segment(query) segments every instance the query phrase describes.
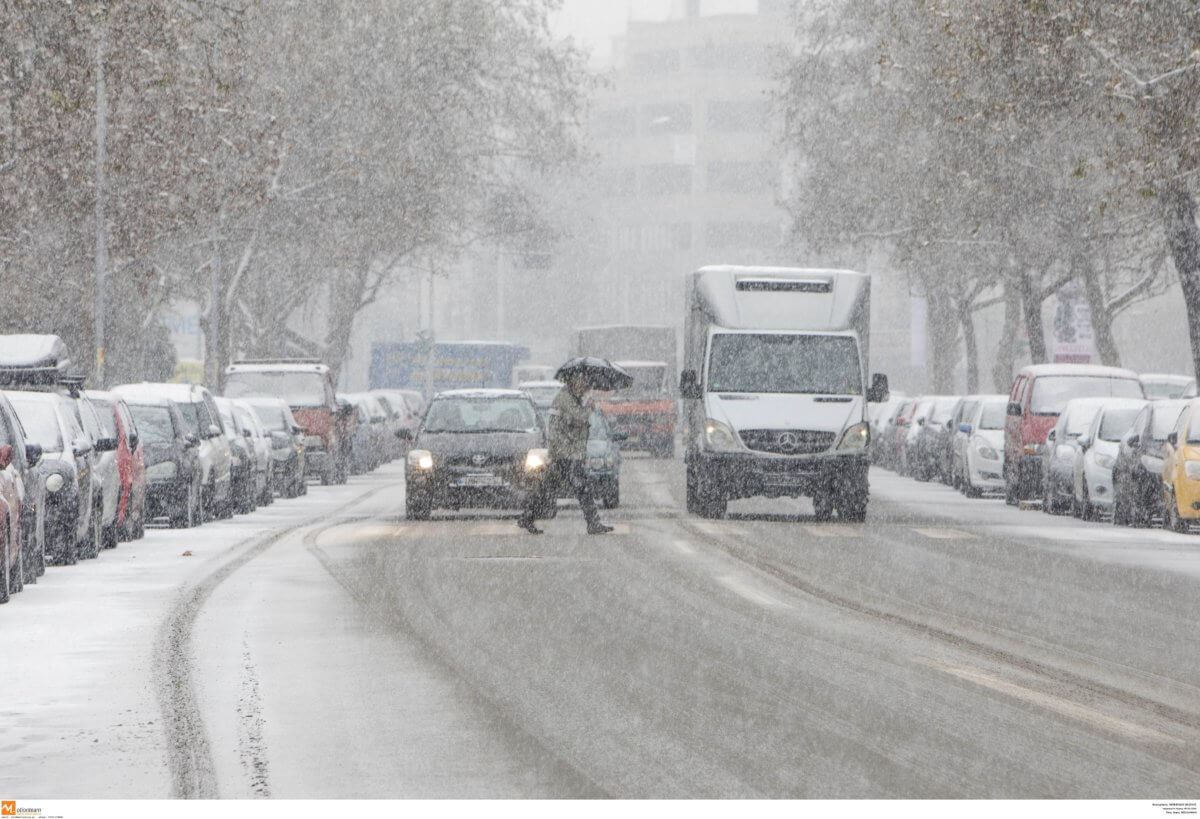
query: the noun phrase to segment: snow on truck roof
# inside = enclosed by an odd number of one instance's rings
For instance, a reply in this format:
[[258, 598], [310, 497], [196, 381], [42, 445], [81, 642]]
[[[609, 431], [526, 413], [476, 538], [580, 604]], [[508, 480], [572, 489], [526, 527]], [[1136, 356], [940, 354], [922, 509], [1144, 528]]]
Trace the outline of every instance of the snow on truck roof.
[[689, 288], [694, 305], [703, 309], [715, 324], [729, 329], [798, 330], [821, 332], [858, 330], [865, 342], [869, 322], [870, 274], [840, 269], [718, 265], [702, 267], [689, 275]]

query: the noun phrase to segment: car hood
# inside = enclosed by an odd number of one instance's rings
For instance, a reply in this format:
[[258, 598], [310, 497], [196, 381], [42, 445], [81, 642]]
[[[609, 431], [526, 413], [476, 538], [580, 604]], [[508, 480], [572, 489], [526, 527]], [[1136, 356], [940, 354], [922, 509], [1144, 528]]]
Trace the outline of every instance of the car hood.
[[420, 433], [413, 445], [413, 449], [424, 449], [441, 458], [465, 458], [475, 455], [483, 455], [489, 458], [512, 457], [522, 455], [530, 449], [545, 446], [540, 433], [536, 432], [442, 433]]
[[709, 417], [732, 426], [735, 430], [752, 429], [797, 429], [832, 432], [836, 433], [864, 418], [861, 397], [838, 398], [834, 400], [819, 395], [742, 393], [736, 394], [708, 393], [707, 400]]

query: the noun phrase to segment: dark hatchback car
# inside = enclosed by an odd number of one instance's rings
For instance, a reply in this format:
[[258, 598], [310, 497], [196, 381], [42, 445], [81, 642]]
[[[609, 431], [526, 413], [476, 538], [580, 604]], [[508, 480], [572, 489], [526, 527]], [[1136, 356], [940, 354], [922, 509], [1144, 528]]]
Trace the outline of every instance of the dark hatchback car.
[[1113, 469], [1113, 523], [1119, 525], [1149, 525], [1152, 518], [1163, 516], [1163, 449], [1168, 434], [1172, 432], [1184, 408], [1188, 403], [1188, 399], [1154, 400], [1140, 411], [1129, 430], [1121, 439]]
[[144, 450], [147, 483], [146, 514], [148, 518], [166, 517], [173, 528], [190, 528], [201, 523], [201, 472], [198, 465], [199, 441], [176, 403], [169, 399], [141, 395], [125, 399], [139, 434], [140, 443]]
[[534, 403], [526, 393], [516, 390], [482, 389], [445, 391], [433, 397], [407, 457], [406, 510], [409, 519], [428, 519], [433, 508], [521, 508], [529, 491], [540, 491], [547, 459], [545, 435], [537, 419]]

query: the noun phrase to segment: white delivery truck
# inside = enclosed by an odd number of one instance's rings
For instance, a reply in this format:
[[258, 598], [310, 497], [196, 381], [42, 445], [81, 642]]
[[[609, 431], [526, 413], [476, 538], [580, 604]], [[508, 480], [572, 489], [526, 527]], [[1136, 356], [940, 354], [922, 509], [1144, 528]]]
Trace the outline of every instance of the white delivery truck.
[[870, 276], [855, 271], [766, 267], [712, 266], [690, 273], [686, 288], [684, 359], [679, 382], [684, 405], [684, 435], [688, 510], [706, 517], [723, 517], [729, 500], [751, 497], [811, 496], [817, 518], [864, 519], [868, 500], [869, 428], [866, 403], [887, 400], [887, 377], [877, 374], [866, 384], [870, 312]]

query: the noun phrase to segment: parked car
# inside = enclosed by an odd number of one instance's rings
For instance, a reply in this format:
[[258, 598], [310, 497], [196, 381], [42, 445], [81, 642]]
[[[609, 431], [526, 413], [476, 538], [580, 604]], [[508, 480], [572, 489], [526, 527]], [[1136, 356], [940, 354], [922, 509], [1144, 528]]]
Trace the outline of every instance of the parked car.
[[243, 400], [255, 413], [268, 436], [271, 447], [271, 478], [273, 490], [286, 498], [292, 498], [306, 493], [304, 431], [296, 422], [287, 403], [281, 399], [254, 398]]
[[215, 400], [225, 438], [229, 445], [232, 457], [231, 464], [231, 472], [232, 502], [234, 511], [241, 514], [253, 512], [257, 506], [257, 500], [259, 495], [257, 453], [248, 432], [236, 418], [231, 399], [218, 396]]
[[38, 577], [44, 574], [46, 561], [46, 500], [45, 476], [40, 466], [42, 455], [40, 446], [28, 439], [15, 410], [7, 398], [0, 394], [0, 445], [14, 446], [14, 454], [7, 469], [13, 472], [18, 478], [18, 489], [21, 494], [21, 523], [20, 541], [24, 559], [23, 583], [36, 583]]
[[914, 415], [915, 423], [907, 437], [904, 457], [906, 474], [924, 482], [940, 476], [943, 465], [950, 461], [945, 452], [950, 448], [952, 431], [949, 427], [952, 413], [958, 400], [957, 396], [926, 396]]
[[970, 412], [960, 415], [960, 422], [956, 432], [953, 470], [955, 486], [969, 497], [978, 497], [987, 492], [1003, 490], [1004, 425], [1007, 397], [1003, 395], [979, 395], [966, 402]]
[[383, 464], [404, 455], [404, 445], [397, 433], [408, 426], [409, 413], [407, 403], [402, 396], [395, 394], [389, 395], [387, 391], [379, 390], [372, 390], [366, 394], [373, 398], [383, 410], [386, 416], [382, 460]]
[[355, 410], [348, 405], [339, 404], [328, 366], [315, 359], [267, 359], [237, 361], [226, 369], [225, 397], [241, 399], [262, 397], [281, 398], [287, 402], [297, 423], [305, 430], [306, 468], [309, 474], [318, 476], [323, 484], [345, 483], [349, 473], [350, 439], [354, 433], [351, 424]]
[[1074, 462], [1072, 513], [1085, 520], [1091, 520], [1101, 513], [1111, 513], [1113, 496], [1112, 471], [1118, 453], [1120, 440], [1127, 433], [1138, 414], [1148, 404], [1144, 399], [1110, 399], [1101, 406], [1088, 429], [1077, 441], [1081, 454]]
[[1155, 373], [1146, 373], [1139, 377], [1147, 399], [1167, 399], [1188, 398], [1197, 397], [1197, 382], [1194, 376]]
[[1139, 412], [1128, 431], [1121, 439], [1113, 469], [1113, 523], [1119, 525], [1149, 525], [1152, 519], [1161, 517], [1164, 512], [1162, 491], [1163, 447], [1180, 414], [1187, 403], [1186, 399], [1152, 401]]
[[1190, 399], [1182, 410], [1173, 430], [1169, 432], [1163, 450], [1162, 494], [1164, 507], [1163, 527], [1179, 532], [1187, 531], [1191, 524], [1200, 518], [1200, 399]]
[[392, 441], [398, 440], [395, 435], [397, 428], [391, 425], [387, 411], [377, 397], [366, 393], [352, 393], [338, 396], [355, 405], [357, 421], [352, 441], [350, 462], [352, 474], [362, 474], [376, 468], [385, 462], [385, 456], [393, 450]]
[[246, 439], [251, 442], [255, 453], [257, 502], [259, 506], [273, 504], [274, 497], [272, 481], [272, 461], [271, 452], [272, 446], [269, 434], [262, 425], [252, 407], [243, 400], [233, 400], [234, 415], [242, 429], [247, 432]]
[[79, 557], [94, 557], [101, 548], [101, 513], [96, 502], [99, 496], [92, 443], [76, 420], [72, 400], [58, 393], [12, 391], [5, 394], [18, 415], [27, 439], [40, 446], [42, 453], [39, 472], [44, 477], [46, 490], [46, 511], [45, 524], [46, 554], [56, 562], [72, 566]]
[[1045, 484], [1041, 470], [1046, 462], [1047, 434], [1053, 428], [1066, 403], [1073, 398], [1103, 397], [1110, 398], [1145, 398], [1137, 373], [1124, 369], [1100, 366], [1071, 364], [1028, 365], [1018, 372], [1009, 395], [1005, 432], [1005, 449], [1004, 458], [1006, 503], [1015, 504], [1020, 500], [1036, 498]]
[[1074, 509], [1074, 478], [1076, 467], [1076, 460], [1082, 457], [1082, 450], [1078, 443], [1079, 438], [1087, 432], [1094, 418], [1108, 398], [1078, 398], [1068, 400], [1059, 415], [1054, 428], [1047, 433], [1043, 456], [1046, 464], [1037, 470], [1043, 477], [1043, 511], [1053, 514], [1066, 509]]
[[585, 472], [595, 488], [595, 495], [604, 508], [617, 508], [620, 500], [620, 484], [621, 456], [618, 444], [626, 438], [626, 432], [612, 429], [603, 413], [596, 410], [591, 413]]
[[139, 395], [126, 398], [129, 411], [137, 427], [146, 467], [147, 488], [145, 513], [148, 518], [166, 517], [172, 528], [189, 528], [199, 525], [202, 519], [202, 469], [199, 462], [200, 439], [173, 400], [149, 395]]
[[23, 497], [25, 490], [23, 481], [14, 463], [24, 455], [19, 448], [19, 441], [6, 424], [0, 424], [0, 603], [8, 602], [10, 596], [22, 590], [27, 572], [25, 567], [26, 551], [23, 547], [21, 533], [24, 526], [22, 519], [24, 508]]
[[206, 388], [198, 385], [141, 382], [114, 387], [111, 391], [128, 399], [146, 395], [168, 398], [174, 402], [188, 423], [188, 431], [195, 435], [199, 443], [197, 452], [201, 473], [202, 499], [201, 509], [204, 520], [233, 515], [232, 484], [232, 455], [213, 396]]
[[528, 491], [540, 491], [547, 459], [545, 433], [539, 425], [532, 400], [522, 391], [501, 389], [449, 390], [435, 394], [407, 457], [406, 484], [406, 509], [409, 519], [428, 519], [433, 508], [491, 507], [496, 508], [521, 508]]
[[[911, 416], [917, 405], [919, 399], [913, 398], [902, 400], [883, 426], [878, 444], [880, 464], [897, 472], [901, 471], [901, 457], [903, 442], [907, 433]], [[872, 442], [872, 451], [876, 446], [876, 442]]]
[[907, 399], [905, 395], [893, 391], [887, 401], [871, 404], [869, 413], [870, 435], [870, 450], [872, 462], [876, 464], [886, 466], [886, 451], [885, 438], [889, 424], [894, 418], [898, 410]]
[[115, 462], [118, 476], [119, 490], [116, 502], [116, 517], [109, 530], [107, 543], [114, 545], [111, 538], [128, 541], [144, 536], [146, 487], [144, 455], [135, 424], [123, 399], [112, 393], [89, 390], [82, 394], [95, 411], [102, 428], [103, 436], [116, 439]]
[[92, 442], [96, 473], [99, 478], [98, 482], [99, 502], [101, 510], [101, 542], [104, 549], [115, 548], [119, 539], [117, 516], [121, 494], [121, 483], [117, 455], [118, 444], [114, 424], [111, 436], [96, 409], [82, 393], [76, 393], [72, 399], [75, 418]]
[[407, 446], [402, 436], [395, 434], [400, 429], [406, 429], [411, 433], [410, 438], [414, 436], [416, 431], [420, 424], [422, 414], [420, 410], [422, 403], [418, 394], [397, 390], [372, 390], [371, 394], [376, 395], [396, 412], [399, 417], [396, 427], [392, 432], [397, 441], [397, 457], [403, 456], [407, 451]]

